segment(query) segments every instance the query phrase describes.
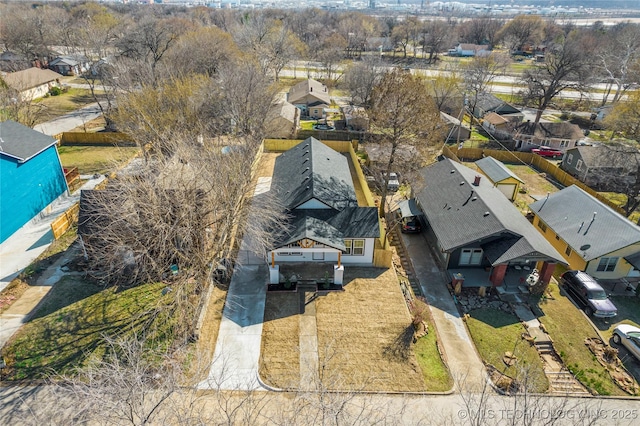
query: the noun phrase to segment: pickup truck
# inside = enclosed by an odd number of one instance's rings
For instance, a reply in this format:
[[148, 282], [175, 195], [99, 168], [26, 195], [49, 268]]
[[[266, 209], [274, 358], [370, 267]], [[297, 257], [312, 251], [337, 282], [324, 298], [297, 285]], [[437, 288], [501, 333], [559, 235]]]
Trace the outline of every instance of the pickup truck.
[[535, 154], [539, 155], [543, 157], [557, 158], [561, 158], [564, 154], [564, 152], [547, 146], [541, 146], [539, 147], [534, 149], [533, 148], [531, 152]]

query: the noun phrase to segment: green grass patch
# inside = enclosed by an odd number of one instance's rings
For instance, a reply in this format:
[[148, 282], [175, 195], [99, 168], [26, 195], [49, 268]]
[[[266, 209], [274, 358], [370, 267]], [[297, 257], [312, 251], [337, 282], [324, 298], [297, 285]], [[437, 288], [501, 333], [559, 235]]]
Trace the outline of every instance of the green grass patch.
[[433, 324], [427, 322], [429, 326], [429, 333], [416, 341], [414, 348], [414, 352], [418, 363], [422, 371], [427, 390], [431, 392], [445, 392], [450, 390], [453, 385], [453, 380], [448, 369], [442, 360], [441, 355], [437, 347], [437, 336]]
[[176, 320], [171, 308], [175, 292], [161, 293], [166, 284], [162, 283], [149, 284], [122, 291], [112, 288], [105, 289], [73, 276], [66, 276], [57, 283], [39, 307], [30, 321], [26, 323], [3, 349], [3, 355], [7, 363], [5, 378], [12, 380], [31, 380], [47, 378], [53, 373], [73, 374], [75, 368], [84, 366], [89, 360], [109, 356], [103, 336], [122, 337], [129, 335], [143, 336], [148, 345], [161, 348], [170, 343]]
[[485, 142], [490, 140], [489, 137], [486, 136], [480, 133], [476, 130], [474, 130], [476, 129], [472, 130], [470, 138], [471, 141], [481, 141]]
[[52, 96], [35, 100], [34, 102], [44, 107], [38, 117], [37, 124], [46, 122], [83, 107], [89, 104], [96, 102], [89, 89], [70, 88], [58, 96]]
[[580, 310], [576, 308], [566, 296], [560, 295], [558, 287], [554, 284], [550, 284], [549, 289], [553, 298], [541, 300], [539, 306], [543, 313], [539, 319], [544, 325], [548, 333], [553, 340], [555, 349], [565, 364], [581, 383], [601, 395], [626, 395], [613, 381], [606, 369], [596, 359], [584, 343], [585, 339], [589, 337], [599, 337], [595, 331], [583, 315]]
[[[611, 201], [616, 205], [620, 207], [624, 207], [627, 203], [627, 199], [628, 199], [627, 195], [619, 193], [611, 192], [600, 192], [598, 193]], [[640, 211], [635, 211], [629, 216], [629, 220], [637, 224], [640, 219]]]
[[104, 174], [115, 169], [118, 164], [131, 158], [140, 150], [134, 147], [96, 146], [63, 146], [58, 148], [63, 167], [67, 168], [74, 167], [78, 167], [79, 174]]
[[313, 125], [316, 124], [316, 120], [301, 120], [300, 123], [301, 130], [313, 130]]
[[[499, 371], [517, 380], [522, 381], [526, 380], [531, 387], [528, 392], [545, 392], [549, 385], [544, 372], [542, 362], [535, 348], [522, 338], [522, 334], [526, 331], [516, 316], [499, 310], [484, 308], [469, 312], [470, 316], [466, 322], [472, 338], [484, 362], [493, 365]], [[513, 365], [508, 366], [502, 361], [506, 352], [510, 352], [516, 356], [517, 360]]]

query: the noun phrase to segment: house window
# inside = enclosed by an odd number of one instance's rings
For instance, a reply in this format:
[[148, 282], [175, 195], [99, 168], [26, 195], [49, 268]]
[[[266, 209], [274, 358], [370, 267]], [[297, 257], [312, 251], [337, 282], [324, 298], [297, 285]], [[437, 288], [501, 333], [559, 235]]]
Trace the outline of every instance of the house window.
[[603, 272], [602, 271], [610, 272], [615, 270], [616, 265], [619, 258], [617, 257], [602, 257], [599, 262], [597, 269], [597, 271]]
[[540, 220], [539, 219], [537, 225], [545, 234], [547, 230], [547, 226]]
[[365, 239], [358, 239], [352, 240], [344, 240], [345, 245], [345, 249], [344, 253], [347, 255], [362, 256], [364, 255]]
[[568, 164], [572, 164], [573, 156], [573, 154], [569, 154], [567, 158], [567, 162]]
[[560, 143], [560, 147], [568, 147], [569, 143], [569, 141], [567, 140], [562, 140]]
[[578, 159], [576, 164], [576, 168], [577, 170], [581, 170], [582, 168], [583, 161], [580, 159]]
[[460, 257], [459, 265], [480, 265], [482, 260], [483, 250], [481, 249], [462, 249]]
[[571, 256], [572, 252], [572, 251], [569, 245], [567, 245], [565, 252], [565, 254], [569, 257]]

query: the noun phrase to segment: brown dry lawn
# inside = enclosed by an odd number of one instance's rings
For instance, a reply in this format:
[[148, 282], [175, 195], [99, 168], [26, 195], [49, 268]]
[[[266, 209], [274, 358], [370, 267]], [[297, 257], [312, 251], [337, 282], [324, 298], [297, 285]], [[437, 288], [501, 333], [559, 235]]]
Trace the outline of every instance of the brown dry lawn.
[[[548, 193], [553, 193], [561, 190], [547, 179], [546, 175], [527, 165], [523, 164], [505, 164], [510, 170], [524, 182], [523, 188], [526, 189], [526, 193], [518, 193], [514, 204], [524, 213], [528, 211], [528, 205], [536, 201], [532, 196], [542, 197]], [[465, 162], [464, 165], [474, 170], [479, 170], [473, 162]]]
[[347, 390], [351, 389], [397, 391], [425, 391], [426, 387], [422, 373], [416, 359], [412, 344], [413, 330], [409, 313], [399, 288], [394, 269], [364, 268], [348, 267], [345, 272], [346, 291], [331, 293], [316, 300], [316, 310], [319, 356], [319, 366], [325, 365], [332, 376], [328, 381], [337, 389]]
[[267, 384], [281, 389], [298, 388], [300, 381], [299, 324], [299, 293], [277, 293], [271, 292], [267, 294], [264, 319], [259, 370], [261, 379]]

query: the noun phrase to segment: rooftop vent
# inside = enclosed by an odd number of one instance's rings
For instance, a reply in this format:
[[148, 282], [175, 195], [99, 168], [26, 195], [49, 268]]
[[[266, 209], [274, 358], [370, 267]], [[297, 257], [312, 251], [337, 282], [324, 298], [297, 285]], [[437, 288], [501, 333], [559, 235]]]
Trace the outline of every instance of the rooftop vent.
[[463, 181], [461, 182], [460, 183], [461, 186], [465, 184], [465, 182]]
[[490, 215], [490, 214], [487, 210], [485, 213], [484, 211], [483, 217], [486, 217]]
[[474, 179], [473, 185], [475, 186], [479, 186], [481, 180], [481, 176], [480, 175], [476, 175]]

